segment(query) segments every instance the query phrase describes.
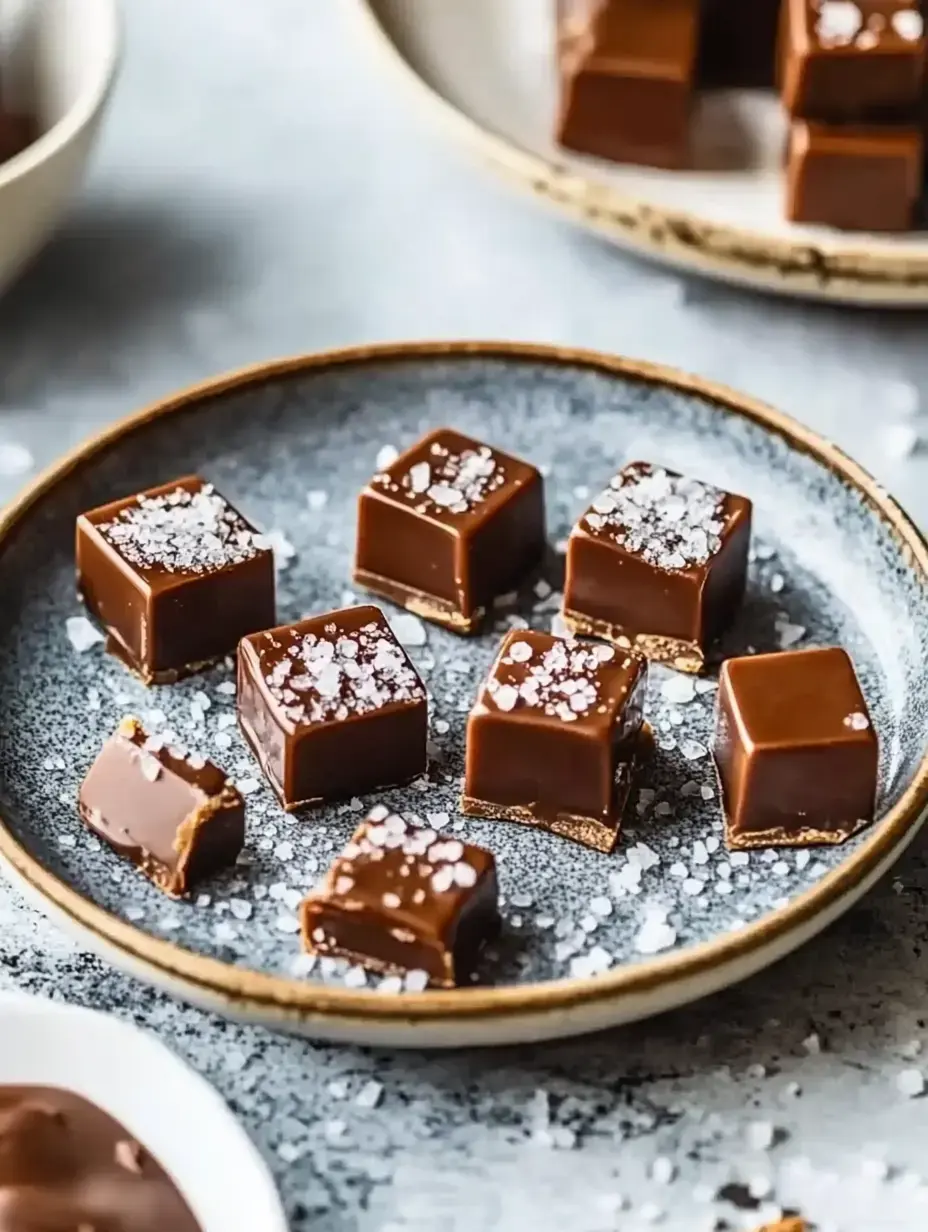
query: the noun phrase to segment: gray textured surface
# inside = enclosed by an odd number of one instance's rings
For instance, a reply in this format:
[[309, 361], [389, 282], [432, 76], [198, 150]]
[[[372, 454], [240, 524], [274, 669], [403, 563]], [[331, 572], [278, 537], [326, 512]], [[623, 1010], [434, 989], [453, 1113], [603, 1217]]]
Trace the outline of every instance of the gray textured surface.
[[[598, 346], [666, 361], [743, 387], [806, 419], [869, 464], [924, 522], [928, 517], [925, 463], [883, 453], [888, 410], [928, 379], [923, 317], [852, 313], [754, 299], [630, 262], [537, 212], [441, 143], [424, 118], [415, 117], [355, 37], [347, 3], [267, 0], [258, 7], [218, 0], [134, 0], [129, 17], [129, 60], [94, 176], [62, 237], [0, 306], [0, 428], [5, 439], [27, 442], [41, 462], [120, 413], [186, 382], [241, 362], [333, 343], [399, 336], [509, 336]], [[649, 1200], [667, 1212], [662, 1226], [683, 1232], [705, 1226], [707, 1209], [693, 1187], [755, 1176], [775, 1177], [778, 1202], [795, 1203], [838, 1232], [888, 1232], [923, 1228], [925, 1100], [904, 1099], [894, 1081], [926, 1027], [928, 865], [923, 842], [888, 881], [834, 929], [771, 972], [703, 1005], [592, 1041], [490, 1054], [426, 1058], [304, 1045], [212, 1021], [107, 972], [1, 890], [3, 981], [118, 1011], [160, 1032], [216, 1082], [275, 1165], [299, 1232], [572, 1229], [637, 1228]], [[553, 1150], [530, 1140], [542, 1089], [560, 1124], [577, 1132], [576, 1149]], [[673, 1156], [681, 1175], [668, 1186], [647, 1179], [648, 1164], [658, 1153]], [[366, 1112], [352, 1102], [362, 1082], [375, 1076], [385, 1086], [381, 1106]], [[770, 1151], [751, 1150], [745, 1127], [757, 1121], [782, 1129]], [[607, 1210], [620, 1193], [634, 1202], [619, 1219]], [[879, 1158], [896, 1170], [886, 1181], [872, 1177]], [[821, 1054], [802, 1046], [813, 1029], [825, 1044]]]

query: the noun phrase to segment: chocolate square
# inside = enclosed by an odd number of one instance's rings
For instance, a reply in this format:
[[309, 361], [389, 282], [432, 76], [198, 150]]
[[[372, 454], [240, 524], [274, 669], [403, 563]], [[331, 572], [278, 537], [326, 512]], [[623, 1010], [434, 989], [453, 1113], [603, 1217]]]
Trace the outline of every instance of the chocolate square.
[[623, 468], [573, 528], [568, 543], [563, 617], [571, 631], [603, 638], [622, 648], [633, 647], [653, 659], [693, 673], [702, 669], [709, 650], [731, 623], [742, 600], [746, 584], [752, 508], [748, 500], [647, 463], [635, 462]]
[[924, 140], [920, 129], [868, 128], [823, 125], [797, 121], [791, 125], [787, 167], [787, 217], [794, 222], [826, 225], [844, 229], [883, 232], [905, 231], [912, 227], [921, 192]]
[[378, 608], [361, 605], [248, 636], [239, 646], [237, 707], [240, 726], [274, 792], [288, 811], [408, 782], [426, 770], [427, 703], [424, 685]]
[[477, 633], [494, 598], [516, 586], [542, 558], [545, 544], [543, 480], [533, 466], [452, 430], [442, 428], [426, 436], [375, 477], [360, 495], [354, 579], [358, 584], [429, 620], [465, 634]]
[[923, 87], [926, 49], [923, 18], [917, 0], [783, 0], [779, 56], [783, 100], [791, 116], [830, 124], [849, 123], [915, 122]]
[[629, 651], [561, 639], [536, 631], [514, 631], [507, 635], [467, 723], [466, 772], [461, 807], [465, 814], [516, 821], [546, 829], [606, 853], [614, 848], [636, 764], [649, 745], [641, 727], [647, 680], [647, 660]]
[[714, 754], [723, 795], [727, 845], [734, 849], [768, 846], [798, 846], [841, 843], [874, 816], [878, 766], [878, 741], [850, 658], [842, 648], [828, 648], [785, 652], [732, 659], [723, 664], [720, 680]]
[[612, 160], [676, 169], [686, 161], [690, 107], [693, 85], [699, 17], [699, 0], [558, 0], [558, 46], [561, 92], [556, 139], [566, 148]]
[[329, 871], [322, 886], [303, 901], [302, 926], [305, 948], [313, 953], [341, 957], [387, 975], [404, 975], [410, 990], [427, 986], [452, 987], [463, 982], [473, 971], [482, 948], [499, 930], [498, 893], [494, 856], [487, 850], [413, 825], [381, 805], [374, 807]]
[[79, 515], [76, 527], [77, 586], [88, 607], [107, 630], [107, 647], [146, 683], [168, 683], [211, 664], [233, 651], [242, 636], [275, 623], [275, 583], [273, 554], [267, 542], [209, 483], [192, 475]]
[[80, 787], [78, 804], [80, 815], [89, 828], [117, 852], [133, 861], [158, 888], [170, 896], [181, 896], [219, 870], [234, 864], [244, 844], [245, 816], [243, 799], [222, 770], [201, 756], [178, 747], [166, 746], [161, 738], [148, 735], [137, 720], [126, 717], [101, 750]]

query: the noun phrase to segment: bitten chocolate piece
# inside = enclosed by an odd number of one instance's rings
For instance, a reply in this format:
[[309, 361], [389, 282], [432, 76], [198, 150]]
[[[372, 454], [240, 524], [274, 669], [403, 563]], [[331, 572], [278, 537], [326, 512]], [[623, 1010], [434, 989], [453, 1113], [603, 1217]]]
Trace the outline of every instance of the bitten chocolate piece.
[[47, 1086], [0, 1086], [0, 1229], [9, 1232], [200, 1232], [200, 1226], [165, 1170], [115, 1119], [75, 1093]]
[[275, 624], [275, 586], [273, 554], [267, 541], [207, 482], [192, 475], [85, 513], [77, 519], [76, 542], [78, 588], [90, 610], [107, 629], [107, 648], [123, 660], [145, 683], [168, 683], [211, 664], [234, 650], [243, 635]]
[[924, 140], [920, 129], [866, 128], [824, 125], [795, 121], [791, 127], [787, 166], [787, 216], [790, 221], [831, 226], [844, 229], [881, 232], [905, 231], [911, 228], [921, 192]]
[[708, 651], [732, 622], [742, 600], [746, 583], [752, 507], [748, 500], [647, 463], [635, 462], [622, 469], [573, 528], [568, 543], [563, 617], [573, 632], [600, 637], [623, 648], [634, 647], [650, 658], [693, 673], [702, 669]]
[[685, 163], [699, 19], [699, 0], [558, 0], [558, 47], [561, 93], [556, 139], [566, 148], [612, 160], [674, 169]]
[[647, 661], [630, 651], [560, 639], [535, 631], [514, 631], [508, 634], [467, 722], [466, 771], [461, 807], [465, 814], [516, 821], [546, 829], [603, 852], [613, 850], [636, 765], [651, 744], [641, 725], [647, 680]]
[[362, 605], [249, 636], [240, 644], [238, 660], [238, 718], [243, 732], [279, 800], [288, 811], [360, 794], [382, 787], [408, 782], [426, 770], [427, 692], [408, 657], [392, 633], [382, 613], [376, 607]]
[[841, 648], [781, 652], [733, 659], [723, 664], [720, 680], [714, 754], [723, 795], [727, 845], [734, 849], [768, 846], [798, 846], [841, 843], [873, 818], [878, 767], [878, 743], [851, 660]]
[[452, 430], [443, 428], [424, 437], [383, 472], [377, 473], [360, 495], [355, 574], [356, 583], [429, 620], [466, 634], [477, 633], [494, 598], [516, 586], [541, 559], [545, 544], [543, 480], [533, 466]]
[[923, 89], [926, 49], [923, 20], [918, 0], [783, 0], [779, 57], [783, 101], [791, 116], [828, 123], [914, 122]]
[[310, 952], [341, 957], [387, 975], [404, 975], [409, 990], [422, 990], [427, 984], [448, 988], [463, 982], [473, 971], [483, 945], [499, 931], [498, 892], [494, 857], [489, 851], [411, 824], [382, 805], [374, 807], [330, 869], [322, 886], [305, 900], [301, 909], [304, 944]]
[[245, 841], [244, 801], [222, 770], [201, 756], [165, 744], [161, 737], [148, 736], [137, 720], [126, 717], [101, 750], [81, 785], [78, 803], [80, 815], [88, 827], [120, 854], [130, 858], [164, 893], [177, 898], [218, 871], [235, 863]]

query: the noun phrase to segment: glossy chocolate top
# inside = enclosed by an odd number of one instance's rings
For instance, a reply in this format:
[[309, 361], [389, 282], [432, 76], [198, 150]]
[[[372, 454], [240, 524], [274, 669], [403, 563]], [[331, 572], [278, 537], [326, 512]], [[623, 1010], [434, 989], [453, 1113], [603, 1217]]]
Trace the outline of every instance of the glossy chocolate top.
[[109, 1115], [77, 1095], [53, 1088], [0, 1086], [0, 1232], [200, 1232], [199, 1225], [163, 1168]]
[[450, 429], [439, 429], [429, 434], [404, 453], [384, 471], [377, 473], [370, 482], [370, 490], [413, 509], [418, 513], [453, 530], [482, 520], [512, 496], [513, 492], [539, 475], [534, 467]]
[[249, 636], [241, 643], [240, 654], [246, 656], [251, 670], [275, 705], [282, 719], [295, 727], [350, 719], [402, 703], [420, 702], [426, 698], [426, 690], [407, 655], [393, 635], [380, 609], [372, 606], [358, 606]]
[[719, 691], [728, 698], [732, 717], [746, 746], [779, 747], [854, 741], [869, 743], [873, 738], [868, 710], [850, 658], [841, 648], [817, 648], [730, 659], [723, 664]]
[[207, 482], [196, 476], [189, 476], [86, 513], [83, 517], [125, 562], [147, 577], [173, 575], [178, 577], [211, 574], [253, 558], [270, 549], [270, 542], [262, 536]]
[[[186, 820], [210, 800], [219, 800], [227, 807], [242, 803], [238, 792], [232, 787], [223, 771], [200, 755], [175, 745], [167, 746], [161, 737], [147, 735], [137, 719], [125, 718], [103, 748], [81, 785], [79, 796], [81, 813], [87, 823], [111, 844], [140, 862], [143, 853], [154, 858], [164, 869], [176, 870], [186, 848], [177, 835]], [[115, 831], [112, 817], [122, 820], [131, 815], [131, 827]]]
[[635, 726], [640, 723], [640, 707], [629, 707], [626, 703], [644, 687], [647, 674], [647, 661], [637, 654], [610, 646], [559, 638], [536, 631], [512, 631], [505, 638], [477, 704], [477, 709], [502, 712], [524, 721], [558, 723], [596, 730], [611, 727], [617, 715], [622, 713], [624, 722]]
[[416, 826], [381, 805], [373, 808], [329, 871], [322, 887], [313, 897], [331, 900], [347, 911], [367, 912], [385, 916], [390, 926], [406, 927], [417, 937], [442, 939], [459, 914], [462, 900], [495, 865], [494, 856], [487, 850], [440, 834], [430, 828]]
[[623, 467], [580, 519], [573, 533], [585, 533], [594, 538], [608, 540], [662, 570], [677, 571], [704, 567], [719, 550], [740, 512], [748, 507], [748, 502], [709, 485], [644, 462], [635, 462]]
[[573, 44], [573, 49], [587, 67], [606, 72], [640, 72], [643, 66], [654, 68], [666, 75], [672, 69], [682, 78], [687, 78], [695, 51], [696, 22], [693, 18], [695, 0], [663, 0], [662, 4], [649, 0], [560, 0], [559, 14], [561, 39]]
[[916, 0], [799, 0], [804, 19], [804, 27], [817, 49], [826, 51], [871, 52], [878, 54], [882, 52], [896, 53], [907, 48], [915, 48], [924, 38], [924, 22]]

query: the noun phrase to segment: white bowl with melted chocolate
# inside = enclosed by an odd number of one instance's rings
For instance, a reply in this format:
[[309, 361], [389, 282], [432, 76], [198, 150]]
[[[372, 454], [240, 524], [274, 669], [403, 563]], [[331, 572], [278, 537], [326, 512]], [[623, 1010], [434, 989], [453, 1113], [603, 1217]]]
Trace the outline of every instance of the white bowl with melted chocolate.
[[106, 1015], [16, 995], [0, 995], [0, 1227], [6, 1232], [30, 1232], [34, 1228], [111, 1228], [118, 1232], [284, 1232], [288, 1227], [271, 1176], [249, 1139], [214, 1090], [153, 1038]]

